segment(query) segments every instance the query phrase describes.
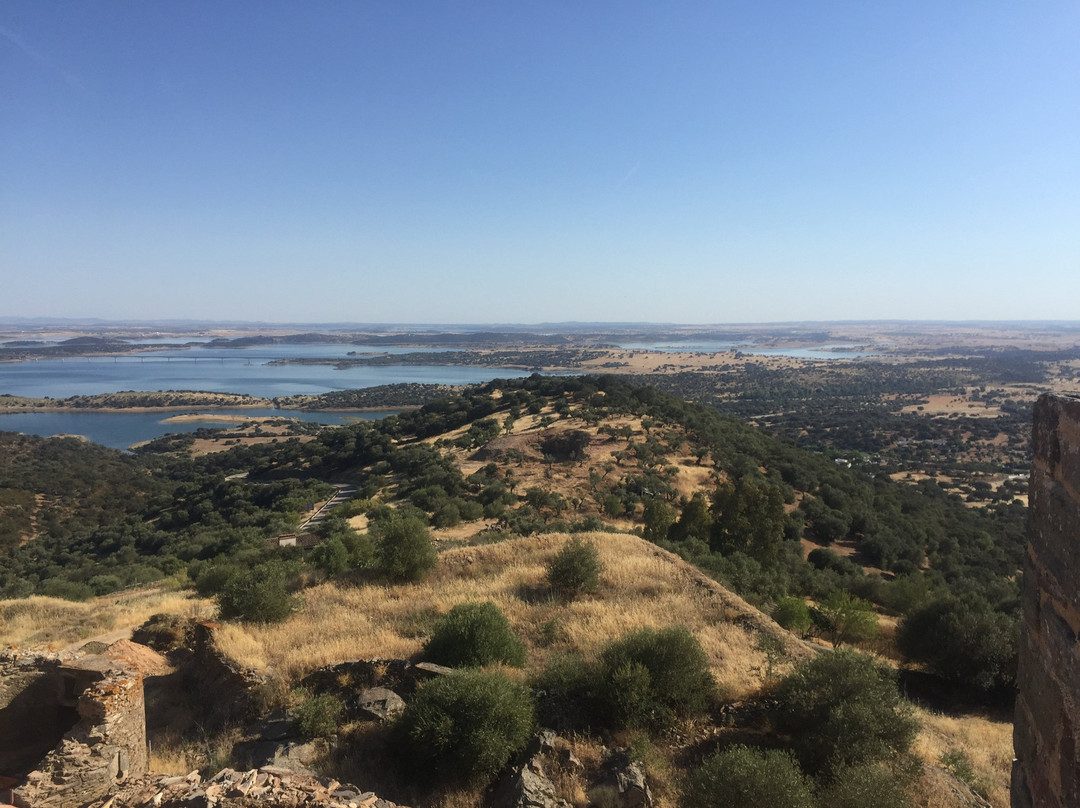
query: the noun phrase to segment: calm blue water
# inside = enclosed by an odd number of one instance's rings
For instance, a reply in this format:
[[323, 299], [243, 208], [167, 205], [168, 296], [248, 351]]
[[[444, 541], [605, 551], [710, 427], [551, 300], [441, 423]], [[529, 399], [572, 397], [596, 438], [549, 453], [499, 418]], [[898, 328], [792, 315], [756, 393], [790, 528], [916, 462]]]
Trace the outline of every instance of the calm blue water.
[[479, 383], [496, 378], [513, 378], [530, 375], [523, 370], [459, 366], [419, 366], [413, 365], [358, 367], [336, 370], [330, 365], [268, 365], [271, 360], [286, 358], [344, 358], [349, 351], [373, 351], [383, 353], [400, 353], [416, 349], [374, 349], [361, 346], [331, 344], [327, 345], [279, 345], [237, 349], [194, 348], [187, 350], [155, 351], [131, 356], [74, 358], [62, 360], [43, 360], [0, 364], [0, 392], [18, 396], [62, 398], [74, 395], [90, 395], [128, 390], [145, 391], [190, 390], [239, 393], [268, 398], [299, 394], [312, 394], [406, 382], [449, 384], [453, 385]]
[[812, 359], [850, 359], [878, 355], [871, 351], [856, 351], [854, 345], [828, 345], [791, 348], [759, 349], [750, 341], [680, 341], [671, 342], [620, 343], [618, 347], [628, 350], [640, 350], [679, 353], [715, 353], [736, 350], [746, 354]]
[[740, 349], [743, 353], [766, 356], [779, 356], [809, 359], [852, 359], [878, 355], [878, 352], [853, 350], [859, 346], [849, 345], [827, 345], [802, 348], [754, 349]]
[[673, 341], [671, 342], [659, 342], [619, 343], [617, 347], [628, 350], [638, 350], [679, 353], [712, 353], [729, 351], [735, 349], [741, 349], [746, 346], [752, 346], [753, 343], [746, 341]]
[[[515, 378], [530, 375], [527, 371], [486, 367], [405, 365], [349, 368], [339, 371], [328, 365], [269, 365], [270, 361], [283, 358], [344, 358], [350, 351], [395, 354], [425, 349], [329, 344], [259, 346], [243, 349], [215, 349], [198, 347], [187, 350], [155, 351], [131, 356], [0, 363], [0, 392], [18, 396], [61, 398], [131, 390], [144, 391], [188, 390], [238, 393], [267, 398], [298, 394], [314, 394], [397, 383], [426, 383], [460, 385], [485, 382], [495, 378]], [[161, 413], [104, 413], [96, 412], [0, 414], [0, 430], [42, 435], [76, 434], [115, 448], [121, 448], [171, 432], [190, 432], [213, 424], [208, 422], [162, 423], [163, 419], [188, 409]], [[220, 410], [224, 413], [279, 415], [326, 423], [344, 423], [340, 414], [266, 410]], [[358, 414], [365, 418], [385, 417], [386, 412]]]
[[[0, 431], [22, 432], [46, 437], [54, 435], [81, 435], [94, 442], [118, 449], [126, 449], [136, 443], [152, 439], [168, 433], [190, 433], [202, 428], [221, 428], [237, 425], [233, 422], [202, 420], [195, 422], [180, 422], [166, 423], [165, 419], [191, 410], [180, 410], [149, 413], [120, 413], [84, 412], [0, 414]], [[264, 409], [230, 410], [199, 414], [208, 415], [238, 415], [253, 418], [267, 416], [291, 418], [309, 422], [337, 425], [347, 423], [347, 418], [380, 419], [398, 411], [390, 411], [347, 413], [303, 412], [284, 410]]]

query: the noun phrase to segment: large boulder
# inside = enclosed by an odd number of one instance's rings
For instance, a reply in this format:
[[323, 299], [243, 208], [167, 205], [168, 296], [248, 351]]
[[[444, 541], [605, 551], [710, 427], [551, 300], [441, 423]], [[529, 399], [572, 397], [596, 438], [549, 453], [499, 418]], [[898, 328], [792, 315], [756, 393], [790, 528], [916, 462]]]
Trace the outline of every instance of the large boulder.
[[403, 699], [391, 690], [381, 687], [373, 687], [363, 691], [357, 699], [357, 707], [361, 714], [379, 721], [391, 720], [404, 711], [406, 705]]

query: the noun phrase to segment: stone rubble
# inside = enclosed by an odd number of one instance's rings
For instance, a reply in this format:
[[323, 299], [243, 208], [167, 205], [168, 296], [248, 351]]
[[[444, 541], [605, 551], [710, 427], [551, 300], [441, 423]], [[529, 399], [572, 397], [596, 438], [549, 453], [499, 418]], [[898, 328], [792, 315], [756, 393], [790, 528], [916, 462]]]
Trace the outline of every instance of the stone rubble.
[[129, 781], [108, 798], [90, 804], [87, 808], [218, 808], [253, 808], [257, 806], [279, 806], [289, 808], [404, 808], [348, 783], [341, 783], [332, 779], [303, 775], [286, 768], [265, 766], [247, 771], [224, 769], [208, 780], [203, 780], [196, 771], [184, 776], [162, 777], [158, 775], [147, 775]]

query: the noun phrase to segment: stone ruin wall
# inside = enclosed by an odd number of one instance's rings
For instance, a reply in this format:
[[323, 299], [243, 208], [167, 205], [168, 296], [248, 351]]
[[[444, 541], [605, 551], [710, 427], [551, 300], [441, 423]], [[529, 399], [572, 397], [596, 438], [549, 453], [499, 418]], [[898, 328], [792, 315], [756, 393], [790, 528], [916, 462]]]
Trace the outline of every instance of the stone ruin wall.
[[1014, 728], [1015, 758], [1012, 783], [1012, 808], [1077, 808], [1080, 804], [1080, 564], [1080, 397], [1045, 395], [1036, 403], [1032, 438], [1034, 459], [1030, 488], [1030, 539], [1024, 566], [1023, 607], [1018, 678], [1019, 685]]
[[115, 660], [94, 656], [68, 660], [53, 656], [7, 652], [0, 654], [0, 773], [13, 788], [0, 798], [22, 808], [75, 808], [99, 797], [134, 775], [147, 771], [144, 691], [142, 676], [118, 666]]

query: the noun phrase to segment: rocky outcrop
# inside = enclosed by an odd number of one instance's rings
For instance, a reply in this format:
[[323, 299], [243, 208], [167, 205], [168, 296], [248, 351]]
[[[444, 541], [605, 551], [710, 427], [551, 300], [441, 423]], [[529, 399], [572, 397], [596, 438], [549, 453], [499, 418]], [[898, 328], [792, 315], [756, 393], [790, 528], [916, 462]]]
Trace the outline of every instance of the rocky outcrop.
[[383, 687], [375, 687], [364, 690], [358, 698], [357, 703], [360, 710], [369, 717], [381, 721], [386, 721], [394, 719], [404, 711], [406, 706], [404, 700], [393, 691]]
[[1030, 486], [1031, 528], [1023, 575], [1023, 607], [1014, 738], [1015, 757], [1012, 784], [1012, 808], [1073, 808], [1080, 805], [1080, 588], [1080, 397], [1043, 395], [1035, 406], [1033, 437], [1034, 462]]
[[453, 669], [431, 663], [412, 663], [406, 660], [355, 659], [317, 669], [302, 680], [301, 685], [317, 693], [334, 694], [344, 706], [346, 718], [353, 720], [391, 720], [404, 710], [406, 701], [423, 681], [448, 675]]
[[444, 676], [452, 672], [450, 668], [426, 662], [414, 663], [400, 659], [385, 660], [381, 659], [353, 659], [315, 670], [301, 681], [302, 686], [318, 692], [336, 692], [344, 695], [346, 691], [359, 692], [369, 688], [380, 687], [392, 690], [400, 696], [408, 698], [423, 681]]
[[491, 808], [570, 808], [570, 803], [558, 797], [555, 786], [546, 769], [558, 764], [556, 743], [558, 739], [555, 733], [550, 730], [541, 730], [532, 740], [517, 764], [504, 772], [493, 789], [488, 803]]
[[[618, 748], [605, 751], [603, 766], [589, 778], [581, 762], [575, 757], [565, 741], [550, 730], [544, 729], [538, 732], [516, 763], [505, 770], [491, 791], [487, 804], [491, 808], [569, 808], [568, 792], [560, 795], [556, 783], [561, 783], [564, 791], [571, 791], [576, 787], [587, 791], [589, 804], [609, 808], [649, 808], [652, 804], [652, 797], [642, 765], [633, 760], [627, 751]], [[567, 783], [577, 783], [568, 788]]]
[[592, 804], [610, 806], [614, 808], [648, 808], [652, 803], [652, 797], [642, 765], [632, 760], [627, 751], [616, 749], [610, 751], [606, 757], [602, 774], [588, 792], [589, 800]]

